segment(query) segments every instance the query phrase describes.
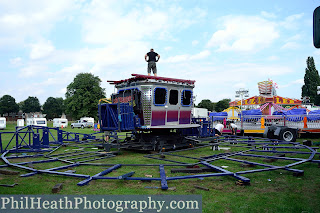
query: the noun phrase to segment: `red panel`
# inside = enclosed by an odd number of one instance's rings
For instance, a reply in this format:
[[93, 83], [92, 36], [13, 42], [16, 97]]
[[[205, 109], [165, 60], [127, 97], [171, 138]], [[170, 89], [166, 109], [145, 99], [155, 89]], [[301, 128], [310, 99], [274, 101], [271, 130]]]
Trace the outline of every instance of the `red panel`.
[[167, 122], [177, 122], [178, 120], [178, 111], [167, 111]]
[[191, 111], [180, 111], [179, 124], [190, 124], [191, 120]]
[[151, 126], [154, 126], [165, 125], [165, 121], [166, 111], [153, 111], [152, 113], [152, 117]]

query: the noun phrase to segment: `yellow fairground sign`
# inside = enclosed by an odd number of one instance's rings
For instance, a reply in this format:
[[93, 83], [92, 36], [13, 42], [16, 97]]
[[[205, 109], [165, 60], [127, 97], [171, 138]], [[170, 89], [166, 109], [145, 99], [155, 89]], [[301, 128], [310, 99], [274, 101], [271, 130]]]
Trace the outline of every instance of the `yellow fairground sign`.
[[[286, 98], [279, 96], [269, 97], [271, 98], [260, 96], [253, 96], [253, 97], [246, 99], [242, 101], [242, 105], [261, 105], [265, 103], [272, 103], [280, 105], [301, 105], [302, 103], [302, 101], [297, 99]], [[241, 100], [237, 101], [234, 101], [229, 103], [230, 106], [241, 106]]]

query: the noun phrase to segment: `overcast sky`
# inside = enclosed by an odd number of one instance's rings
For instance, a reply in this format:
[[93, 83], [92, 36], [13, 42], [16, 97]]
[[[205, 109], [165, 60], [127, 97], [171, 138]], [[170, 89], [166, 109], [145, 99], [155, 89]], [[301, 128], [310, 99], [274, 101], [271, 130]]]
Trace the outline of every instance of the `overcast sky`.
[[320, 69], [320, 50], [313, 48], [312, 35], [313, 10], [320, 4], [317, 0], [249, 0], [170, 0], [166, 1], [144, 0], [135, 1], [123, 0], [45, 0], [0, 0], [0, 97], [7, 94], [13, 96], [17, 102], [23, 101], [29, 96], [37, 96], [42, 105], [48, 97], [65, 97], [66, 87], [79, 72], [91, 72], [102, 80], [101, 87], [106, 88], [107, 98], [115, 90], [106, 81], [129, 78], [133, 73], [147, 74], [147, 64], [144, 60], [144, 55], [152, 48], [162, 56], [157, 64], [159, 76], [196, 80], [195, 94], [197, 103], [204, 99], [215, 101], [225, 98], [234, 100], [235, 90], [242, 88], [249, 89], [250, 96], [258, 95], [257, 82], [271, 79], [279, 85], [278, 95], [293, 98], [300, 98], [307, 57], [313, 55], [317, 69]]

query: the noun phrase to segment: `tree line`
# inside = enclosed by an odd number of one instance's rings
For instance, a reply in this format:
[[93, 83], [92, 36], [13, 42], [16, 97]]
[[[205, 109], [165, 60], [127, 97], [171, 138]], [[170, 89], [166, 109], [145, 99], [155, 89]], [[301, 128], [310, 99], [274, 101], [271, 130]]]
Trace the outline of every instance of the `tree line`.
[[62, 114], [65, 113], [75, 119], [86, 116], [93, 117], [97, 120], [97, 106], [100, 99], [105, 98], [105, 89], [100, 86], [101, 82], [100, 78], [90, 73], [79, 73], [74, 79], [67, 87], [67, 91], [65, 95], [65, 100], [61, 97], [48, 97], [42, 107], [37, 97], [29, 96], [26, 100], [16, 103], [15, 98], [9, 95], [5, 95], [0, 98], [0, 116], [4, 114], [11, 113], [18, 113], [20, 110], [24, 113], [30, 113], [41, 112], [46, 115], [46, 119], [51, 119], [61, 117]]
[[217, 102], [212, 102], [212, 101], [208, 99], [204, 99], [196, 106], [200, 108], [205, 108], [212, 112], [213, 111], [220, 112], [228, 108], [231, 100], [229, 99], [223, 99]]

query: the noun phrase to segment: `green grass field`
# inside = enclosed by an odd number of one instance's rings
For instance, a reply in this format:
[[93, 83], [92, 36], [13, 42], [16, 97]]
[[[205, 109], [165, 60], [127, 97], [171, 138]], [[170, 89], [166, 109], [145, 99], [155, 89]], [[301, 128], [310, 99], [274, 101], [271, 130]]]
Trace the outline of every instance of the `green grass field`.
[[[31, 176], [22, 178], [18, 175], [0, 175], [0, 184], [10, 184], [17, 183], [19, 184], [12, 188], [0, 186], [0, 194], [51, 194], [51, 190], [54, 185], [58, 183], [63, 183], [63, 188], [58, 194], [70, 194], [74, 195], [95, 194], [129, 195], [133, 194], [140, 195], [171, 195], [196, 194], [202, 195], [203, 212], [320, 212], [320, 169], [316, 163], [306, 163], [292, 168], [304, 170], [304, 176], [297, 177], [291, 172], [284, 170], [279, 170], [249, 174], [243, 175], [251, 180], [251, 186], [240, 186], [235, 184], [236, 179], [229, 177], [214, 177], [202, 179], [195, 179], [168, 181], [168, 187], [176, 187], [176, 190], [148, 189], [144, 187], [160, 187], [160, 182], [156, 181], [149, 182], [118, 180], [95, 180], [90, 182], [90, 184], [82, 187], [77, 186], [77, 183], [84, 179], [44, 174]], [[128, 151], [122, 151], [118, 156], [92, 162], [111, 164], [149, 164], [170, 163], [158, 160], [142, 157], [148, 153]], [[133, 177], [145, 177], [145, 175], [159, 176], [159, 167], [132, 167], [123, 167], [107, 175], [110, 176], [118, 176], [132, 171], [136, 171]], [[70, 168], [80, 174], [94, 175], [108, 168], [107, 166], [82, 166]], [[178, 154], [183, 155], [201, 157], [216, 154], [224, 151], [211, 151], [210, 146], [192, 151], [183, 151]], [[217, 166], [228, 166], [227, 170], [234, 172], [251, 169], [258, 169], [263, 167], [247, 168], [240, 167], [240, 163], [223, 160], [212, 163]], [[36, 169], [45, 169], [65, 165], [67, 165], [61, 162], [44, 163], [31, 165]], [[193, 163], [197, 162], [196, 160], [167, 155], [165, 159], [181, 161], [188, 163]], [[68, 153], [75, 149], [79, 149], [79, 147], [66, 146], [59, 149], [53, 154]], [[72, 132], [87, 133], [93, 133], [93, 129], [72, 129], [69, 127], [63, 130]], [[170, 177], [188, 175], [180, 173], [171, 173], [170, 170], [176, 167], [165, 167], [166, 175]], [[22, 160], [11, 159], [10, 162], [18, 162], [39, 160], [45, 158], [30, 158]], [[2, 134], [2, 139], [3, 143], [7, 142], [12, 138], [12, 134]], [[6, 130], [0, 130], [1, 132], [14, 131], [16, 125], [12, 124], [8, 124]], [[277, 161], [269, 164], [282, 166], [288, 164], [288, 161]], [[90, 146], [86, 145], [82, 147], [88, 151], [98, 151]], [[209, 188], [209, 191], [200, 190], [194, 187], [196, 185]], [[245, 150], [249, 148], [234, 147], [231, 151]], [[20, 171], [20, 174], [28, 173], [26, 171], [10, 168], [5, 168], [9, 170]], [[320, 139], [315, 138], [310, 140], [318, 142]], [[263, 163], [263, 159], [257, 160], [254, 161]], [[295, 157], [304, 157], [301, 155], [295, 155]], [[285, 154], [289, 157], [293, 157], [293, 155]], [[249, 156], [245, 160], [252, 160]], [[52, 127], [52, 122], [47, 125]], [[320, 159], [319, 155], [315, 158]], [[299, 139], [300, 142], [305, 139]], [[245, 159], [240, 157], [237, 159]]]

